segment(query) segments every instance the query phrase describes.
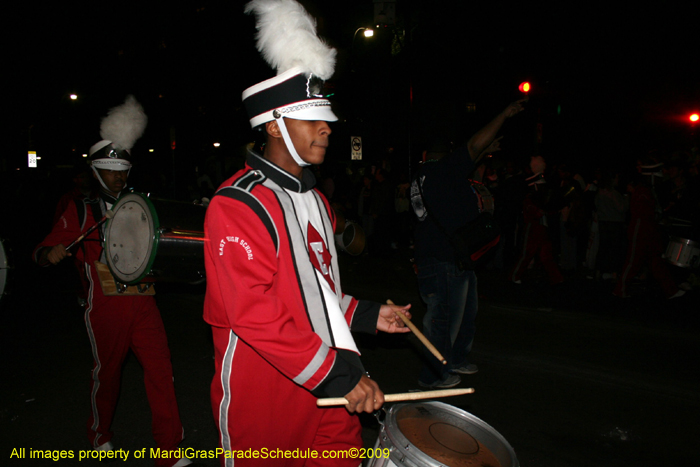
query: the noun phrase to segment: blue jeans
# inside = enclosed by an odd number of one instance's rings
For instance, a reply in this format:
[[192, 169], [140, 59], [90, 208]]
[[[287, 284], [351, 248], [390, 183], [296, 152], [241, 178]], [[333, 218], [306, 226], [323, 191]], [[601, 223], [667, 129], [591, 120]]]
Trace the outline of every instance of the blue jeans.
[[423, 332], [448, 362], [444, 365], [425, 349], [426, 363], [420, 373], [419, 380], [426, 384], [432, 384], [447, 377], [450, 370], [464, 366], [468, 364], [467, 356], [471, 350], [475, 331], [475, 320], [478, 306], [477, 279], [474, 271], [460, 270], [455, 262], [441, 262], [431, 258], [418, 263], [418, 282], [420, 294], [427, 307], [427, 312], [423, 321]]

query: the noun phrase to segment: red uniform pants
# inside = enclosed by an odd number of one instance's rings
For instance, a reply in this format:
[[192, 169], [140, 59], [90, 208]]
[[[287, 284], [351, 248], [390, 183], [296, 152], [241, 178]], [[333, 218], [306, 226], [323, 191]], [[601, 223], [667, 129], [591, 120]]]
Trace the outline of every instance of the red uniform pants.
[[635, 219], [630, 227], [629, 243], [625, 263], [613, 294], [622, 297], [629, 296], [629, 285], [644, 265], [649, 265], [651, 274], [658, 282], [667, 298], [673, 296], [679, 290], [672, 277], [671, 273], [662, 256], [663, 246], [656, 226], [646, 224]]
[[526, 223], [523, 239], [523, 251], [517, 258], [516, 262], [509, 276], [510, 281], [520, 281], [525, 272], [530, 262], [539, 251], [539, 257], [548, 275], [551, 284], [557, 284], [563, 281], [563, 277], [554, 260], [552, 246], [551, 242], [547, 236], [547, 231], [546, 227], [539, 224], [539, 221]]
[[[157, 447], [163, 450], [175, 450], [184, 437], [174, 390], [173, 374], [166, 334], [159, 311], [152, 296], [123, 296], [109, 297], [103, 295], [99, 284], [93, 281], [89, 290], [88, 305], [85, 314], [85, 321], [92, 348], [94, 362], [91, 387], [91, 415], [88, 422], [88, 436], [92, 446], [97, 447], [109, 441], [112, 437], [111, 425], [119, 393], [122, 365], [130, 348], [143, 368], [146, 391], [152, 414], [152, 431]], [[156, 459], [156, 465], [168, 467], [176, 463], [178, 459]]]

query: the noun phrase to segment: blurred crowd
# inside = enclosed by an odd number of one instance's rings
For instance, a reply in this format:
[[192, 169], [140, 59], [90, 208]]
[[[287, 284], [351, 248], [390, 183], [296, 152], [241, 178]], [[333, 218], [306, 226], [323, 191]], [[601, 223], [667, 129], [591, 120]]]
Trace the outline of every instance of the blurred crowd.
[[[635, 215], [634, 192], [642, 193], [641, 187], [649, 187], [653, 196], [651, 207], [654, 227], [645, 226], [643, 230], [657, 229], [659, 238], [652, 255], [661, 259], [674, 254], [663, 262], [678, 289], [687, 291], [700, 285], [697, 273], [700, 249], [700, 187], [698, 172], [700, 154], [695, 151], [662, 154], [653, 152], [643, 156], [633, 166], [619, 167], [613, 165], [583, 168], [563, 163], [548, 164], [540, 158], [540, 167], [528, 160], [521, 163], [489, 156], [474, 175], [473, 185], [483, 205], [494, 207], [494, 215], [501, 227], [501, 240], [486, 268], [504, 273], [508, 279], [523, 286], [546, 277], [552, 285], [576, 278], [615, 283], [620, 280], [630, 252], [631, 242], [630, 224]], [[353, 220], [364, 228], [366, 245], [363, 253], [383, 257], [394, 255], [397, 250], [412, 249], [412, 214], [408, 197], [409, 175], [407, 171], [395, 170], [386, 158], [379, 164], [354, 170], [349, 166], [326, 163], [317, 172], [320, 188], [344, 218]], [[634, 278], [639, 280], [653, 279], [651, 264], [642, 264]], [[528, 226], [535, 223], [542, 234], [538, 240]], [[653, 167], [645, 172], [644, 167]]]
[[[613, 283], [622, 276], [630, 241], [631, 200], [636, 187], [653, 184], [654, 220], [658, 228], [663, 251], [653, 253], [660, 257], [671, 254], [678, 256], [676, 263], [665, 261], [675, 284], [682, 290], [700, 287], [697, 258], [700, 253], [700, 213], [699, 150], [690, 151], [665, 154], [654, 152], [644, 155], [635, 165], [623, 166], [578, 167], [562, 163], [542, 163], [542, 173], [535, 175], [531, 161], [487, 157], [473, 177], [475, 190], [483, 205], [494, 207], [494, 215], [501, 228], [501, 240], [485, 267], [493, 271], [501, 271], [507, 279], [523, 285], [548, 278], [552, 285], [576, 276]], [[401, 251], [411, 252], [413, 216], [409, 201], [410, 173], [406, 164], [399, 164], [388, 154], [373, 164], [345, 163], [329, 160], [315, 169], [319, 187], [348, 226], [360, 226], [365, 235], [356, 239], [363, 254], [390, 257]], [[4, 187], [7, 198], [18, 202], [5, 204], [9, 218], [18, 215], [24, 198], [35, 207], [34, 221], [46, 231], [45, 223], [52, 219], [69, 198], [84, 196], [95, 190], [88, 166], [78, 165], [71, 175], [71, 185], [55, 176], [40, 180], [13, 177]], [[244, 165], [242, 158], [226, 162], [226, 168], [212, 158], [189, 174], [181, 174], [186, 182], [178, 193], [194, 202], [211, 197], [225, 174]], [[172, 190], [163, 179], [151, 179], [144, 173], [132, 183], [138, 191], [152, 192], [158, 197], [173, 199]], [[536, 222], [545, 236], [538, 240], [537, 251], [528, 253], [528, 221]], [[653, 278], [649, 265], [643, 265], [635, 277], [642, 280]], [[643, 164], [656, 167], [653, 176], [640, 174]], [[527, 262], [519, 271], [513, 271], [524, 257]]]

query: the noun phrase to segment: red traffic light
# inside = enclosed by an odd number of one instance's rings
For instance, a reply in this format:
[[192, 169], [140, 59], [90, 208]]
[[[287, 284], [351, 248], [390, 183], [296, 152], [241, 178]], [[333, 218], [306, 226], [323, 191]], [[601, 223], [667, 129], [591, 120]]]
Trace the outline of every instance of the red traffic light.
[[531, 87], [530, 83], [526, 81], [521, 83], [520, 84], [518, 88], [521, 91], [519, 92], [527, 93], [530, 91]]

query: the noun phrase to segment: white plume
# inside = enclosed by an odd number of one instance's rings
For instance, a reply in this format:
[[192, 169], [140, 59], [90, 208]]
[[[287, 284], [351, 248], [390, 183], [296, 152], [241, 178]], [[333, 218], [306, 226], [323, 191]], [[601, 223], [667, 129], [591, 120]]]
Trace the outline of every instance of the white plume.
[[264, 59], [280, 74], [294, 67], [300, 67], [304, 73], [311, 73], [325, 80], [332, 76], [335, 64], [336, 50], [330, 47], [316, 35], [316, 22], [296, 0], [251, 0], [245, 7], [245, 14], [255, 13], [257, 20], [257, 48], [262, 54]]
[[142, 107], [137, 101], [133, 95], [129, 95], [126, 99], [125, 103], [109, 110], [107, 115], [102, 119], [100, 129], [100, 134], [103, 139], [111, 141], [116, 149], [127, 150], [131, 149], [137, 140], [142, 136], [147, 124], [147, 117]]

